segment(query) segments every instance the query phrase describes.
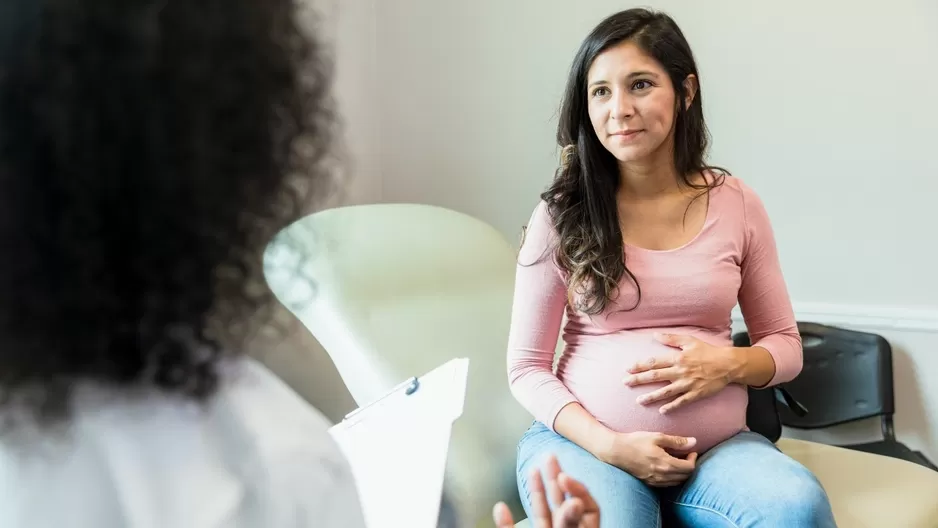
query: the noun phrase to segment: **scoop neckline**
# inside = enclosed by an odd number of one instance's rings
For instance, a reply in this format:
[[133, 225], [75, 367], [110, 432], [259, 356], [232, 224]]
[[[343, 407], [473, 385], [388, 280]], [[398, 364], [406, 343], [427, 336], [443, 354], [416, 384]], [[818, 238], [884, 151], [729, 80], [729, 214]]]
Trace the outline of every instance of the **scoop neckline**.
[[[707, 189], [707, 209], [704, 221], [702, 225], [695, 235], [689, 240], [678, 247], [667, 249], [652, 249], [634, 245], [623, 241], [624, 248], [654, 254], [664, 254], [678, 252], [689, 247], [702, 237], [703, 233], [708, 229], [715, 219], [715, 214], [714, 199], [716, 192], [722, 185]], [[705, 171], [704, 176], [711, 184], [714, 180], [709, 171]]]

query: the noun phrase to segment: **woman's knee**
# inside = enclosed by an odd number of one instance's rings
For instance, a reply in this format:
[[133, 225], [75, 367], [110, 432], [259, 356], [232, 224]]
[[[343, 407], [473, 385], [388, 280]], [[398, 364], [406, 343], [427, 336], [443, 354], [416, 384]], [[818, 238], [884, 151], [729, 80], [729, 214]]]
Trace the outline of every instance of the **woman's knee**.
[[535, 425], [522, 439], [518, 451], [518, 485], [523, 505], [530, 514], [530, 475], [532, 470], [542, 468], [547, 455], [555, 455], [563, 472], [584, 484], [590, 491], [602, 511], [602, 526], [619, 528], [642, 527], [657, 527], [660, 522], [659, 502], [655, 493], [643, 483], [628, 473], [604, 463], [572, 442], [540, 425]]
[[731, 439], [702, 457], [697, 471], [683, 491], [679, 500], [684, 505], [719, 512], [740, 526], [780, 526], [826, 528], [835, 526], [827, 494], [814, 474], [800, 463], [780, 451], [770, 442], [760, 437], [747, 433]]
[[809, 527], [826, 528], [835, 526], [833, 515], [828, 495], [822, 485], [813, 473], [796, 461], [792, 460], [794, 467], [790, 468], [789, 473], [785, 479], [779, 482], [775, 492], [766, 507], [775, 511], [780, 519], [784, 519], [787, 525], [795, 527]]
[[718, 479], [714, 481], [694, 481], [672, 505], [676, 516], [684, 526], [723, 526], [735, 528], [836, 528], [830, 504], [825, 491], [816, 478], [807, 469], [792, 467], [780, 472], [777, 464], [761, 473], [758, 468], [753, 468], [755, 473], [745, 480]]
[[767, 485], [762, 492], [772, 491], [765, 495], [764, 507], [774, 509], [781, 517], [791, 521], [793, 526], [804, 526], [821, 527], [834, 526], [828, 495], [817, 477], [804, 465], [776, 449], [765, 457], [763, 480]]

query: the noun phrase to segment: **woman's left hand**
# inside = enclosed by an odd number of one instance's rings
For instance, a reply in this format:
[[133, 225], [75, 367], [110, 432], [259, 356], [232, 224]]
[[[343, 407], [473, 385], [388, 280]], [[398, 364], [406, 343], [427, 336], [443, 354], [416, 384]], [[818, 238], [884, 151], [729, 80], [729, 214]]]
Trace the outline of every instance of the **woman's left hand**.
[[646, 405], [673, 398], [673, 401], [661, 406], [660, 413], [666, 414], [690, 403], [717, 393], [734, 380], [741, 366], [741, 361], [736, 349], [732, 347], [719, 347], [711, 345], [691, 336], [670, 334], [655, 334], [658, 341], [675, 349], [673, 354], [652, 358], [629, 369], [630, 376], [625, 379], [626, 385], [635, 386], [651, 383], [670, 382], [667, 386], [638, 397], [638, 403]]

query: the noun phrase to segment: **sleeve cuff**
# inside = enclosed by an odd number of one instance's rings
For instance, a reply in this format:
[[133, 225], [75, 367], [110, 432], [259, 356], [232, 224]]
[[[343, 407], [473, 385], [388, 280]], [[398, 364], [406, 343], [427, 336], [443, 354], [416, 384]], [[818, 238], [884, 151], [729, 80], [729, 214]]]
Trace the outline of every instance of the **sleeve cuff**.
[[801, 371], [803, 363], [802, 351], [799, 343], [791, 342], [798, 341], [783, 335], [770, 335], [756, 342], [751, 346], [765, 348], [772, 357], [775, 365], [775, 372], [770, 382], [761, 388], [767, 388], [790, 381], [796, 377]]
[[577, 399], [571, 396], [560, 400], [554, 405], [553, 405], [549, 413], [546, 417], [548, 419], [543, 422], [551, 431], [556, 433], [555, 425], [555, 421], [560, 412], [568, 405], [572, 403], [577, 403]]

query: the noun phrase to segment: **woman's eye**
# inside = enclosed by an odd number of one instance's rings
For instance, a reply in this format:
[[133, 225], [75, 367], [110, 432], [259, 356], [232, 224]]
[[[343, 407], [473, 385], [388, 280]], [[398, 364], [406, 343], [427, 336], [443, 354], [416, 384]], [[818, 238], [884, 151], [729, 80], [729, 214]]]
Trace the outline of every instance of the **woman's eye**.
[[604, 96], [608, 94], [608, 89], [604, 87], [599, 87], [594, 90], [592, 94], [595, 97], [600, 96], [598, 97]]
[[633, 90], [644, 90], [651, 87], [652, 85], [649, 81], [645, 80], [640, 80], [635, 82], [632, 86]]

